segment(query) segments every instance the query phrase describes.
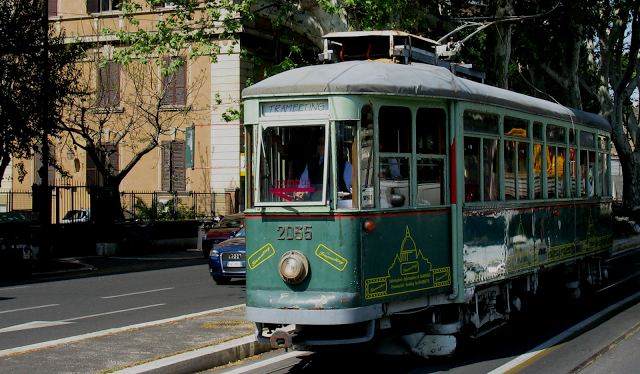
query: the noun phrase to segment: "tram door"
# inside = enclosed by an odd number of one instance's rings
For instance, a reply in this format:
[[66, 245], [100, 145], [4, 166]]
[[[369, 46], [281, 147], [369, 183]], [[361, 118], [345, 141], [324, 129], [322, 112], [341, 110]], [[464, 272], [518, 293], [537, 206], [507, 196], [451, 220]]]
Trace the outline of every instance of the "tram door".
[[360, 128], [361, 156], [360, 164], [361, 204], [363, 210], [377, 211], [372, 219], [380, 229], [363, 236], [363, 262], [365, 298], [375, 303], [405, 298], [410, 294], [416, 297], [448, 291], [451, 287], [451, 211], [449, 203], [447, 156], [446, 115], [443, 108], [413, 108], [398, 106], [380, 106], [376, 112], [364, 106]]

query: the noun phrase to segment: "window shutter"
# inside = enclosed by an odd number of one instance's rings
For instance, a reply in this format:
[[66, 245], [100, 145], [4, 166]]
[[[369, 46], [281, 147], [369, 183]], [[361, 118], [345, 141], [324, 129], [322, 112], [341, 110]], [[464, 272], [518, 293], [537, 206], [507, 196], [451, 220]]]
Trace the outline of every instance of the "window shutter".
[[109, 163], [111, 166], [111, 175], [116, 175], [119, 171], [119, 149], [117, 144], [106, 144], [105, 149], [107, 153]]
[[109, 107], [115, 107], [119, 106], [120, 96], [120, 65], [115, 63], [110, 63], [107, 65], [109, 77], [108, 81], [109, 95], [108, 94], [109, 102]]
[[48, 0], [48, 16], [50, 17], [59, 15], [57, 13], [57, 0]]
[[103, 67], [99, 68], [98, 81], [98, 106], [103, 108], [110, 107], [115, 107], [119, 105], [120, 99], [120, 64], [109, 62]]
[[99, 5], [99, 0], [87, 0], [87, 13], [90, 14], [94, 13], [98, 13], [100, 12]]
[[171, 191], [171, 141], [163, 141], [161, 147], [162, 155], [161, 190], [166, 191]]
[[[165, 97], [162, 101], [162, 105], [186, 105], [186, 85], [187, 79], [186, 70], [186, 66], [180, 66], [177, 71], [173, 73], [168, 77], [163, 77], [163, 89], [165, 93]], [[181, 57], [163, 58], [164, 66], [168, 66], [173, 60], [179, 59], [186, 60], [186, 56], [179, 56]]]
[[173, 191], [186, 191], [186, 183], [185, 160], [185, 141], [176, 141], [172, 143], [172, 177]]
[[186, 65], [184, 65], [179, 67], [179, 71], [174, 74], [176, 75], [174, 80], [175, 82], [175, 105], [186, 105]]
[[91, 157], [87, 151], [86, 156], [86, 185], [89, 186], [97, 186], [99, 181], [97, 168], [94, 161]]

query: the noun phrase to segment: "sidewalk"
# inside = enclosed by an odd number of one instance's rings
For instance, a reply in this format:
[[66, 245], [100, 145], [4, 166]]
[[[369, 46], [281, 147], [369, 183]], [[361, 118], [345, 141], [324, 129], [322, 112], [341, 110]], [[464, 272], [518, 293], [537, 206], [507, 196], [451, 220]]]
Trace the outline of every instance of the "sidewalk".
[[[126, 329], [114, 329], [86, 335], [70, 341], [60, 341], [51, 346], [34, 346], [19, 350], [0, 351], [0, 373], [24, 374], [36, 372], [59, 373], [98, 373], [115, 372], [123, 374], [140, 373], [169, 373], [173, 374], [192, 373], [232, 362], [270, 350], [269, 345], [256, 343], [253, 335], [254, 325], [244, 320], [244, 306], [240, 305], [219, 310], [212, 313], [191, 315], [183, 318], [158, 321], [152, 325], [142, 325], [130, 327]], [[640, 246], [640, 235], [623, 238], [615, 238], [612, 253], [617, 254]], [[183, 259], [192, 259], [196, 256], [201, 256], [200, 252], [183, 252], [140, 256], [138, 260]], [[637, 303], [640, 299], [628, 304], [624, 307]]]

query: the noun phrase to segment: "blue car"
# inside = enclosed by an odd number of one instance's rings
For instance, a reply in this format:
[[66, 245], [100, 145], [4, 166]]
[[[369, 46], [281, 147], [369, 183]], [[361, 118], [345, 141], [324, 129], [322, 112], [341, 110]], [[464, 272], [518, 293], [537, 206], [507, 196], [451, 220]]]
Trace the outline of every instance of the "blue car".
[[246, 278], [246, 258], [245, 235], [245, 229], [243, 228], [229, 239], [214, 245], [209, 254], [209, 271], [214, 281], [218, 284], [228, 284], [232, 278]]

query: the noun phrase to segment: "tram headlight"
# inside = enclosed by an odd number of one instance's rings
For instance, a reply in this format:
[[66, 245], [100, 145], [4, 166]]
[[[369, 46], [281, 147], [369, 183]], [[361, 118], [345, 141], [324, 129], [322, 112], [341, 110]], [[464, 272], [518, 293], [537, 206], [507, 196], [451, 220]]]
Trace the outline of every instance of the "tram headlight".
[[281, 277], [284, 281], [290, 284], [297, 284], [302, 282], [307, 277], [309, 270], [309, 264], [307, 258], [301, 253], [297, 251], [291, 251], [284, 254], [279, 261], [278, 270]]

